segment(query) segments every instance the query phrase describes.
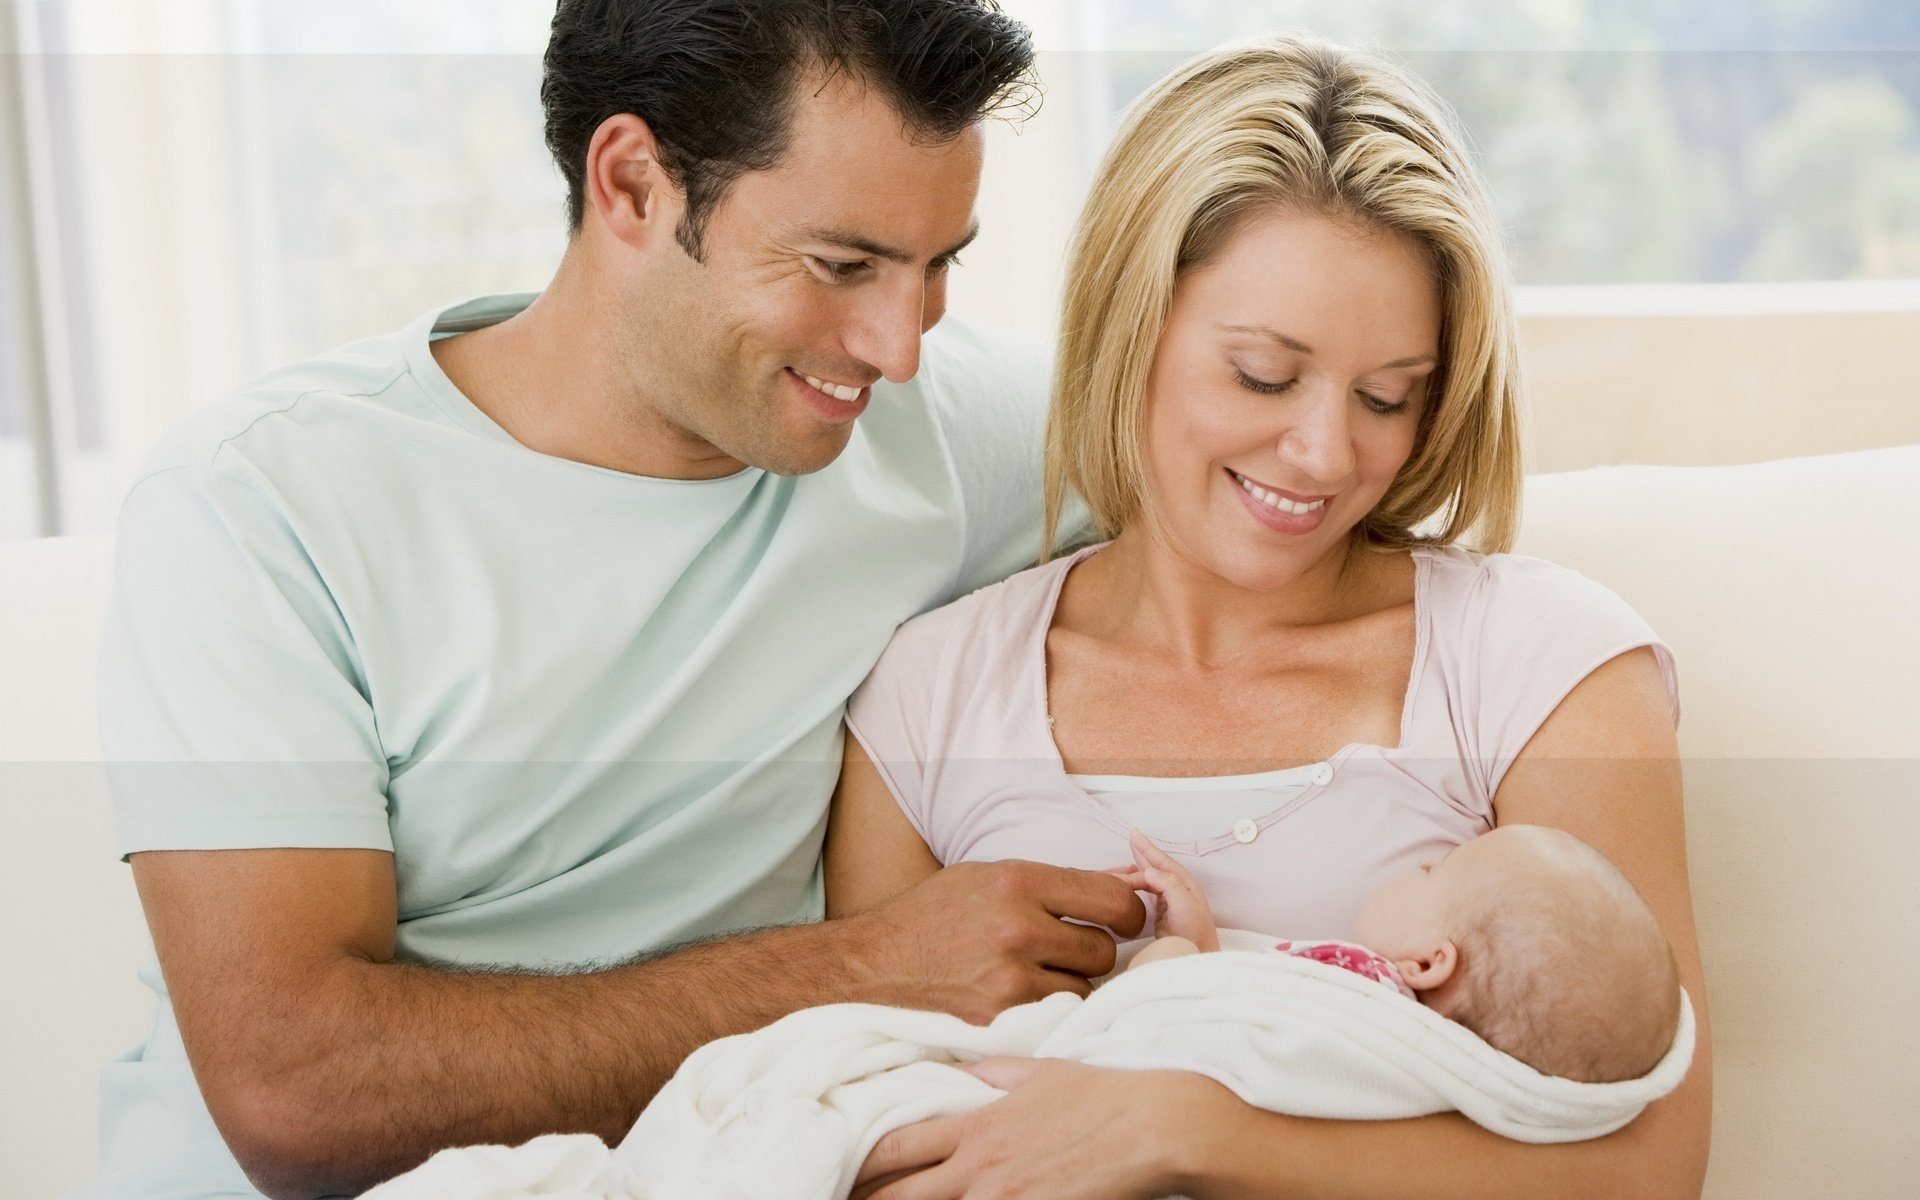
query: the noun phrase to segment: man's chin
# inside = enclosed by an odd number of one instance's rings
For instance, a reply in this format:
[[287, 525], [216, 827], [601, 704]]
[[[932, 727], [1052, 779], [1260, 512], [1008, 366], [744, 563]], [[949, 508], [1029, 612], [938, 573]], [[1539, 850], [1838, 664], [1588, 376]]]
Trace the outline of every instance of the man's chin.
[[764, 447], [756, 454], [735, 456], [751, 465], [779, 476], [801, 476], [815, 473], [829, 466], [843, 453], [850, 441], [853, 425], [849, 424], [835, 428], [816, 429], [806, 436], [794, 436], [777, 445]]

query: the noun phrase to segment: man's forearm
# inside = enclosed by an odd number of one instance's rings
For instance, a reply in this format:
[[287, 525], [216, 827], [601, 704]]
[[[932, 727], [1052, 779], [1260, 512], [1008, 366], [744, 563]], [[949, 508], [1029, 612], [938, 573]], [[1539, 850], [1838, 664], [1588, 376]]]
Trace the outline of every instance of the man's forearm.
[[[441, 1147], [480, 1143], [515, 1143], [548, 1132], [589, 1132], [616, 1142], [689, 1052], [713, 1038], [751, 1030], [799, 1008], [853, 997], [859, 959], [857, 929], [847, 922], [766, 930], [692, 945], [643, 962], [591, 973], [547, 975], [443, 969], [424, 965], [346, 960], [317, 973], [292, 1010], [266, 1023], [274, 1043], [263, 1058], [229, 1077], [250, 1081], [215, 1112], [245, 1113], [240, 1129], [222, 1129], [254, 1182], [276, 1197], [353, 1193], [412, 1167]], [[258, 1046], [230, 1052], [262, 1055]]]

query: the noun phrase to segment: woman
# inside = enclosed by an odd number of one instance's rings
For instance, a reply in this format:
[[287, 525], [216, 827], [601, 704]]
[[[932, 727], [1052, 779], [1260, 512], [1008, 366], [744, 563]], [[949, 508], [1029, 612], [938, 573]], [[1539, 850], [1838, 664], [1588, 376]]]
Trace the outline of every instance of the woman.
[[881, 1200], [977, 1195], [1697, 1196], [1705, 1167], [1711, 1081], [1702, 982], [1687, 890], [1670, 655], [1632, 611], [1601, 587], [1552, 565], [1508, 556], [1520, 491], [1514, 336], [1495, 228], [1476, 178], [1436, 102], [1393, 70], [1319, 42], [1281, 39], [1209, 53], [1160, 82], [1131, 111], [1093, 188], [1073, 250], [1047, 451], [1049, 525], [1076, 491], [1109, 541], [1018, 575], [904, 626], [849, 710], [848, 755], [828, 840], [829, 913], [863, 912], [953, 861], [1028, 858], [1093, 869], [1127, 862], [1126, 830], [1137, 825], [1186, 864], [1214, 900], [1221, 922], [1293, 937], [1346, 937], [1361, 900], [1383, 880], [1503, 822], [1559, 826], [1599, 848], [1633, 880], [1659, 916], [1701, 1020], [1697, 1064], [1683, 1088], [1608, 1139], [1551, 1148], [1508, 1143], [1453, 1115], [1382, 1124], [1303, 1121], [1251, 1109], [1214, 1083], [1178, 1073], [1114, 1073], [1063, 1063], [988, 1064], [981, 1073], [1012, 1094], [978, 1113], [906, 1129], [881, 1142], [864, 1175]]

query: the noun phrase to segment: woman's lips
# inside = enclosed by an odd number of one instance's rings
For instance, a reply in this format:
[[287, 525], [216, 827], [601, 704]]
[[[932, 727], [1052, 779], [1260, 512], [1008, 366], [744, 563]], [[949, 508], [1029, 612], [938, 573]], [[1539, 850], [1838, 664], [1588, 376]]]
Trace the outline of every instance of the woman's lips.
[[1332, 499], [1335, 494], [1302, 494], [1278, 487], [1228, 469], [1228, 474], [1243, 485], [1250, 484], [1296, 503], [1305, 504]]
[[1267, 527], [1281, 533], [1298, 536], [1313, 532], [1325, 521], [1332, 496], [1304, 497], [1278, 489], [1271, 489], [1228, 469], [1234, 490], [1249, 513]]

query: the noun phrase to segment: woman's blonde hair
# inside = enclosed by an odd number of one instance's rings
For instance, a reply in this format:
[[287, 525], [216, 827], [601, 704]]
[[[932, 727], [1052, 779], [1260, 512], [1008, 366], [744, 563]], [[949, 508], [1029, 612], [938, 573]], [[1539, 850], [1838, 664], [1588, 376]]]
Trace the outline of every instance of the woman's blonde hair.
[[1101, 531], [1110, 537], [1140, 514], [1146, 497], [1143, 439], [1148, 379], [1180, 273], [1210, 261], [1250, 214], [1280, 210], [1324, 215], [1410, 236], [1429, 256], [1442, 292], [1441, 350], [1412, 453], [1381, 501], [1357, 528], [1359, 542], [1384, 549], [1470, 540], [1486, 552], [1508, 549], [1518, 523], [1521, 488], [1517, 346], [1498, 231], [1484, 190], [1438, 98], [1394, 67], [1314, 38], [1279, 36], [1209, 51], [1161, 80], [1129, 109], [1091, 190], [1072, 245], [1045, 452], [1046, 548], [1052, 548], [1070, 488], [1084, 499]]

